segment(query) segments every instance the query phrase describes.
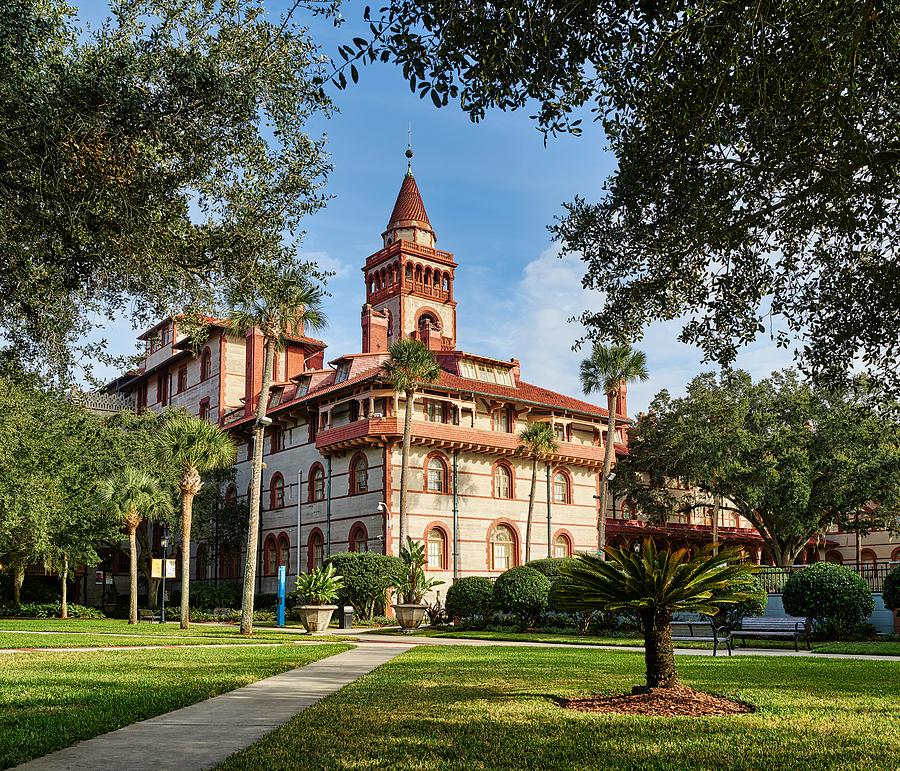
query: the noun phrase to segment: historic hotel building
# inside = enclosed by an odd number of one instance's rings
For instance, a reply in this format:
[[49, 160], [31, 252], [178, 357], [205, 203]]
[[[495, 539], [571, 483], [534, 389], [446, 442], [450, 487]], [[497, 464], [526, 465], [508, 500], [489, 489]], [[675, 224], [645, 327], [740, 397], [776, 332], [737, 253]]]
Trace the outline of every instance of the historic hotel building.
[[[327, 358], [323, 341], [302, 335], [292, 339], [276, 358], [274, 384], [266, 397], [272, 425], [267, 429], [260, 542], [260, 591], [273, 591], [278, 564], [287, 564], [289, 575], [312, 568], [331, 552], [362, 549], [397, 554], [399, 490], [404, 397], [390, 389], [380, 372], [390, 342], [406, 336], [420, 340], [433, 350], [442, 368], [439, 380], [416, 395], [410, 464], [410, 534], [426, 542], [430, 570], [448, 582], [455, 575], [494, 575], [523, 562], [531, 464], [519, 449], [518, 432], [534, 421], [551, 423], [560, 445], [547, 470], [540, 466], [531, 558], [596, 549], [597, 487], [604, 453], [606, 409], [523, 381], [518, 360], [499, 360], [463, 350], [457, 338], [457, 302], [453, 285], [458, 264], [451, 252], [440, 250], [412, 172], [406, 174], [379, 248], [364, 261], [365, 300], [361, 314], [361, 351]], [[147, 355], [139, 375], [117, 384], [118, 390], [134, 395], [139, 409], [179, 405], [232, 431], [238, 440], [237, 481], [226, 495], [246, 496], [250, 477], [250, 436], [261, 385], [262, 336], [234, 337], [225, 323], [215, 322], [199, 355], [195, 357], [173, 319], [146, 332]], [[674, 543], [710, 541], [710, 509], [660, 528], [649, 528], [628, 502], [618, 501], [607, 514], [610, 543], [629, 544], [649, 531]], [[242, 555], [224, 550], [215, 558], [212, 543], [196, 545], [192, 572], [196, 578], [238, 578]], [[760, 559], [760, 538], [734, 511], [721, 511], [720, 538], [743, 545], [754, 558]], [[621, 418], [613, 440], [619, 453], [625, 451], [627, 408], [624, 392], [616, 409]]]

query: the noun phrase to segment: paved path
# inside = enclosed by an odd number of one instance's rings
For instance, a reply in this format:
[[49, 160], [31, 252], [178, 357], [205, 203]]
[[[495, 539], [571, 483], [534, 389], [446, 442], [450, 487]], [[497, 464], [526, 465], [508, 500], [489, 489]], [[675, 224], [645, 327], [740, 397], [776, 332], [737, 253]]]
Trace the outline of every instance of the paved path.
[[187, 707], [88, 740], [17, 767], [29, 771], [102, 771], [124, 769], [131, 771], [197, 771], [214, 767], [231, 754], [250, 745], [306, 708], [407, 650], [411, 646], [394, 644], [361, 646]]
[[[360, 634], [355, 637], [362, 643], [404, 644], [408, 646], [423, 645], [460, 645], [481, 647], [486, 646], [541, 647], [550, 648], [589, 649], [644, 653], [643, 646], [625, 646], [498, 640], [467, 638], [444, 638], [413, 635]], [[788, 649], [746, 648], [735, 648], [734, 656], [766, 656], [799, 657], [818, 659], [834, 659], [888, 661], [900, 662], [900, 655], [879, 655], [830, 653], [801, 650], [797, 652]], [[712, 656], [712, 649], [675, 648], [675, 655]], [[719, 650], [719, 657], [728, 657], [727, 651]]]

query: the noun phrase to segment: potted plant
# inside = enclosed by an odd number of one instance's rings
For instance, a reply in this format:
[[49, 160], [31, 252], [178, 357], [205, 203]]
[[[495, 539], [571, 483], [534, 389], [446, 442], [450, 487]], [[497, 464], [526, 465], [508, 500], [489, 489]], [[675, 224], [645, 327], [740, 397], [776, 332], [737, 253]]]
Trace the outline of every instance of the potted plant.
[[317, 633], [327, 630], [334, 612], [338, 606], [333, 604], [343, 586], [342, 576], [337, 575], [333, 565], [329, 564], [322, 568], [316, 568], [311, 573], [302, 574], [297, 577], [295, 595], [299, 603], [297, 609], [301, 622], [308, 632]]
[[426, 578], [424, 570], [426, 560], [424, 545], [408, 537], [405, 545], [400, 548], [401, 571], [392, 581], [400, 603], [393, 605], [397, 622], [403, 630], [413, 630], [419, 627], [429, 606], [423, 603], [426, 593], [445, 582], [431, 578]]

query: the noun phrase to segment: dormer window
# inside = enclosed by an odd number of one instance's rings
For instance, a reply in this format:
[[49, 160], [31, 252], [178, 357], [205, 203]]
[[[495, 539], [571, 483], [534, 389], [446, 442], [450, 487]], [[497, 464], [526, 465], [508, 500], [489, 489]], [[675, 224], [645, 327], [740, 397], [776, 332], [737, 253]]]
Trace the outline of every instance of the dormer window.
[[345, 382], [349, 378], [351, 363], [349, 362], [342, 362], [337, 369], [335, 377], [335, 384]]
[[305, 396], [309, 389], [311, 377], [304, 377], [297, 381], [296, 397]]

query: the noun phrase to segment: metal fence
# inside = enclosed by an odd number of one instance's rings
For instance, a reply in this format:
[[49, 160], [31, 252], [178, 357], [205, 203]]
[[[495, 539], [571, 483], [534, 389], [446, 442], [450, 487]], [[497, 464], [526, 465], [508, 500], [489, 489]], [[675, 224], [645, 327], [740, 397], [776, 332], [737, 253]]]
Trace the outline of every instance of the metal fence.
[[[896, 562], [881, 562], [877, 563], [843, 563], [843, 566], [855, 571], [864, 579], [872, 592], [882, 592], [885, 577], [900, 563]], [[788, 579], [792, 573], [805, 569], [808, 565], [795, 565], [787, 567], [761, 567], [756, 576], [769, 594], [781, 594]]]

